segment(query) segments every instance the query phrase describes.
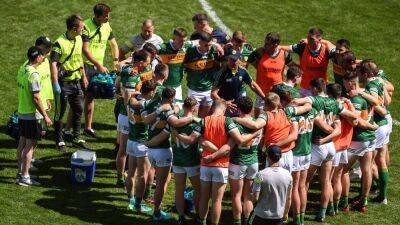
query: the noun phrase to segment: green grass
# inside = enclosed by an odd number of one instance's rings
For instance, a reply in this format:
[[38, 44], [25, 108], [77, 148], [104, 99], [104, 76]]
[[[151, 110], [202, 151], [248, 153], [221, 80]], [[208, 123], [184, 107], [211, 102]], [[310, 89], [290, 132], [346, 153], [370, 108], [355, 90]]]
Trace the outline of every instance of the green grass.
[[[52, 139], [40, 141], [35, 157], [45, 160], [45, 164], [38, 173], [43, 186], [38, 188], [23, 188], [14, 184], [16, 169], [14, 141], [1, 132], [0, 137], [0, 224], [131, 224], [148, 223], [148, 216], [135, 216], [126, 210], [126, 197], [123, 190], [115, 188], [115, 167], [113, 145], [115, 134], [115, 125], [112, 111], [113, 101], [96, 101], [95, 122], [94, 127], [102, 138], [97, 140], [88, 139], [89, 146], [95, 149], [98, 157], [95, 183], [88, 190], [72, 188], [69, 179], [69, 161], [70, 153], [62, 154], [54, 150]], [[319, 26], [324, 30], [326, 38], [333, 41], [339, 38], [348, 38], [351, 42], [354, 50], [360, 58], [374, 58], [389, 75], [395, 86], [400, 84], [396, 72], [400, 69], [398, 63], [400, 59], [398, 54], [400, 43], [398, 36], [400, 1], [305, 1], [301, 2], [287, 1], [227, 1], [223, 2], [214, 0], [209, 2], [227, 26], [234, 30], [243, 30], [247, 35], [250, 43], [260, 47], [267, 32], [279, 30], [283, 43], [294, 43], [303, 38], [310, 27]], [[27, 1], [18, 0], [4, 2], [0, 10], [0, 29], [2, 36], [0, 62], [0, 105], [4, 107], [0, 112], [0, 125], [6, 124], [9, 114], [17, 108], [17, 97], [15, 77], [17, 69], [25, 59], [27, 48], [32, 45], [38, 35], [45, 34], [54, 39], [65, 30], [65, 19], [69, 14], [78, 13], [86, 18], [92, 16], [92, 7], [96, 1], [61, 1], [51, 0], [43, 1], [35, 0]], [[157, 33], [167, 40], [170, 36], [174, 27], [181, 26], [192, 31], [191, 17], [195, 13], [201, 11], [201, 7], [197, 1], [188, 1], [180, 0], [173, 3], [169, 1], [115, 1], [105, 1], [110, 4], [113, 10], [111, 23], [119, 43], [123, 42], [132, 34], [138, 32], [142, 20], [148, 17], [155, 18]], [[400, 200], [398, 196], [399, 164], [398, 142], [399, 130], [395, 127], [391, 143], [392, 159], [388, 206], [370, 204], [368, 214], [351, 213], [347, 216], [340, 215], [333, 219], [329, 218], [326, 224], [396, 224], [400, 207]], [[231, 224], [231, 217], [229, 195], [224, 202], [222, 221], [226, 224]], [[171, 181], [164, 204], [167, 208], [172, 206], [174, 189]], [[391, 109], [394, 118], [399, 118], [399, 100], [396, 92]], [[310, 208], [315, 209], [318, 197], [314, 190], [311, 194]], [[107, 52], [108, 65], [111, 58]]]

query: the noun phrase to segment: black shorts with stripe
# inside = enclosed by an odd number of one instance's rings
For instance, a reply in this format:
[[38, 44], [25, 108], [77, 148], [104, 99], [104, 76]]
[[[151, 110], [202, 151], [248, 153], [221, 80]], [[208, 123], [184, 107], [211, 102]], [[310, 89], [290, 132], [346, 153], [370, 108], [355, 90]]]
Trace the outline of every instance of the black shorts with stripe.
[[27, 120], [19, 119], [20, 131], [20, 136], [25, 138], [27, 139], [40, 140], [41, 138], [41, 126], [39, 122], [39, 120]]

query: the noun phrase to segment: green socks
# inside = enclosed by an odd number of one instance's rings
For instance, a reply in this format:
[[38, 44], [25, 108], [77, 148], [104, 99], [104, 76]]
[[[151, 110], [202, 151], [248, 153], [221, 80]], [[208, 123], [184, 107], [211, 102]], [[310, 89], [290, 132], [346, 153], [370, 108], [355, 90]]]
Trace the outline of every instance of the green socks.
[[305, 212], [301, 212], [300, 215], [300, 220], [301, 224], [304, 224], [305, 218]]
[[339, 201], [332, 203], [335, 205], [333, 205], [335, 213], [338, 213], [339, 211]]
[[237, 219], [239, 220], [234, 220], [234, 223], [232, 224], [237, 225], [241, 225], [241, 219]]
[[325, 218], [326, 216], [326, 214], [327, 208], [320, 208], [318, 215], [319, 218]]
[[387, 197], [387, 190], [389, 178], [388, 168], [384, 168], [379, 174], [379, 195], [378, 197], [383, 200], [384, 199]]
[[344, 208], [348, 206], [349, 205], [348, 201], [348, 197], [346, 196], [345, 196], [340, 199], [338, 207], [340, 208]]
[[360, 199], [360, 201], [361, 205], [366, 206], [367, 204], [367, 198], [364, 196], [363, 195]]
[[335, 215], [334, 205], [333, 202], [329, 202], [327, 210], [328, 214], [328, 215], [333, 216]]
[[150, 189], [146, 189], [145, 191], [144, 198], [145, 199], [149, 198], [150, 196], [151, 198], [151, 194], [152, 194]]
[[301, 214], [297, 214], [296, 216], [295, 214], [294, 221], [294, 225], [301, 225]]

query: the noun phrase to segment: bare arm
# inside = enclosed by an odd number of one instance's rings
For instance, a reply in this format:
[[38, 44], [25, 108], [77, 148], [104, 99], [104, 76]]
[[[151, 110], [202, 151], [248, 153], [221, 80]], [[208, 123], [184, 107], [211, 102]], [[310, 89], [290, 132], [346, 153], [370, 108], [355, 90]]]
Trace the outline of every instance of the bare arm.
[[284, 214], [283, 213], [284, 217], [283, 220], [286, 221], [288, 220], [288, 214], [290, 209], [292, 192], [292, 187], [291, 185], [287, 192], [285, 207]]
[[111, 53], [113, 58], [114, 70], [117, 70], [118, 60], [114, 60], [114, 59], [119, 58], [119, 50], [117, 42], [115, 38], [111, 38], [113, 39], [109, 40], [109, 44], [111, 49]]
[[250, 85], [250, 88], [259, 96], [264, 99], [265, 97], [264, 93], [263, 92], [259, 86], [256, 82], [252, 81]]
[[235, 144], [233, 140], [229, 139], [227, 144], [223, 145], [220, 149], [217, 150], [219, 151], [214, 152], [212, 155], [213, 160], [223, 157], [229, 154], [230, 150], [235, 146]]
[[282, 50], [292, 53], [293, 51], [291, 45], [279, 45], [279, 48]]
[[58, 83], [58, 73], [57, 62], [51, 62], [50, 69], [52, 82], [53, 84]]
[[296, 107], [296, 115], [300, 115], [310, 111], [312, 109], [312, 105], [308, 102], [303, 105], [299, 106]]
[[215, 86], [214, 86], [211, 92], [211, 97], [215, 102], [215, 100], [219, 100], [220, 98], [218, 94], [219, 90], [219, 88]]
[[319, 128], [323, 130], [323, 132], [330, 134], [332, 131], [333, 133], [333, 128], [329, 125], [321, 118], [320, 117], [316, 117], [314, 120], [314, 124], [318, 126]]
[[258, 118], [256, 121], [246, 118], [235, 117], [231, 119], [236, 123], [238, 123], [248, 128], [253, 129], [254, 129], [258, 130], [262, 128], [266, 125], [266, 121], [262, 119]]
[[213, 143], [209, 141], [204, 139], [205, 138], [200, 137], [199, 140], [200, 145], [204, 148], [208, 149], [214, 152], [218, 151], [218, 149]]
[[98, 68], [100, 68], [103, 66], [97, 61], [96, 61], [93, 55], [89, 49], [89, 43], [91, 42], [85, 41], [84, 40], [82, 49], [84, 56], [85, 54], [86, 58]]
[[318, 144], [323, 144], [333, 140], [333, 138], [337, 137], [337, 136], [341, 135], [341, 124], [340, 120], [336, 120], [335, 122], [334, 120], [334, 128], [332, 132], [329, 135], [322, 138], [320, 138], [314, 139], [314, 143], [315, 142]]
[[186, 125], [192, 122], [193, 121], [193, 117], [186, 117], [178, 118], [177, 116], [173, 115], [169, 117], [168, 118], [167, 120], [169, 124], [173, 127], [181, 127]]
[[[176, 133], [175, 136], [183, 143], [189, 145], [193, 144], [197, 142], [198, 142], [200, 136], [199, 133], [194, 132], [189, 135]], [[177, 130], [173, 131], [176, 132], [176, 131]]]
[[358, 121], [357, 127], [358, 127], [362, 129], [375, 130], [379, 128], [379, 126], [375, 123], [370, 123], [369, 121], [365, 120], [360, 117], [359, 116]]
[[164, 131], [161, 132], [157, 135], [155, 136], [151, 139], [143, 143], [148, 147], [151, 147], [156, 146], [161, 143], [169, 137], [170, 133], [168, 133]]

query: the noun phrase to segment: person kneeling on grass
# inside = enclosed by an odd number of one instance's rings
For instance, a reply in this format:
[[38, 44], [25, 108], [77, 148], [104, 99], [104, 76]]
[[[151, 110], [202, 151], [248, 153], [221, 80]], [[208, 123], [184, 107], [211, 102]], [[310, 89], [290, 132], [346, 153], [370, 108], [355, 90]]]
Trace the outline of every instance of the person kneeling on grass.
[[249, 220], [249, 225], [283, 225], [286, 218], [283, 218], [287, 215], [290, 208], [290, 202], [292, 187], [292, 178], [289, 171], [279, 166], [279, 162], [282, 154], [280, 149], [277, 145], [272, 145], [267, 148], [267, 160], [269, 166], [257, 174], [253, 187], [253, 200], [255, 207], [253, 212]]

